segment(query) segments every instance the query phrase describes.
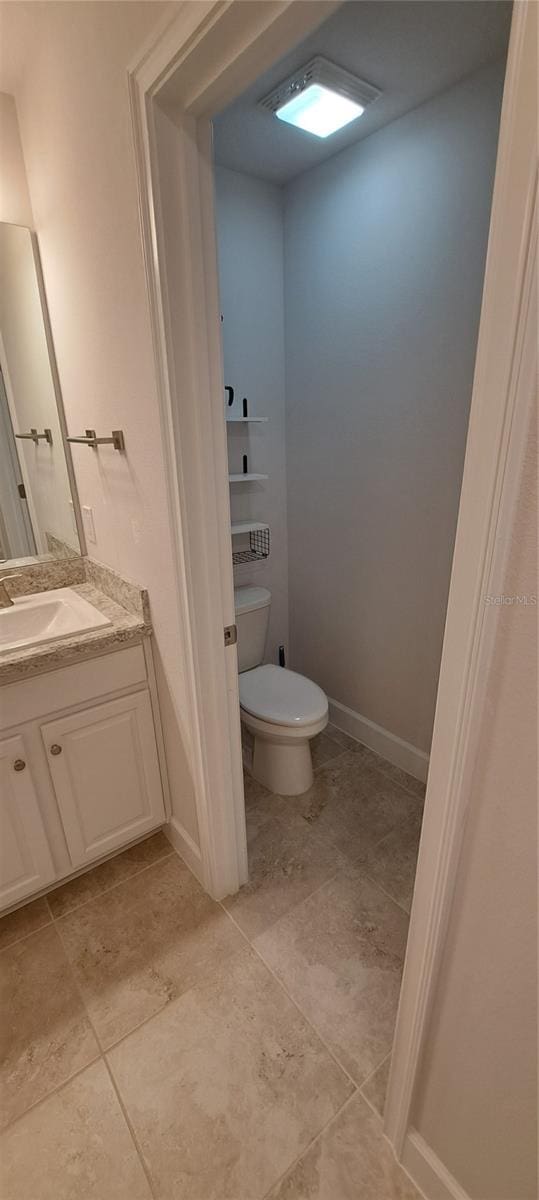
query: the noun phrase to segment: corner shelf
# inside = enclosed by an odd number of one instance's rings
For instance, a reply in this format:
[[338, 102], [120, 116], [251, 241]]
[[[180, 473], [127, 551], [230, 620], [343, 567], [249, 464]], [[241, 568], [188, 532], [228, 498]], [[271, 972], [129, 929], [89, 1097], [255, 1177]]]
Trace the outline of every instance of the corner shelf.
[[229, 474], [229, 483], [234, 484], [247, 482], [267, 480], [269, 478], [267, 474], [253, 473], [239, 473], [237, 474]]

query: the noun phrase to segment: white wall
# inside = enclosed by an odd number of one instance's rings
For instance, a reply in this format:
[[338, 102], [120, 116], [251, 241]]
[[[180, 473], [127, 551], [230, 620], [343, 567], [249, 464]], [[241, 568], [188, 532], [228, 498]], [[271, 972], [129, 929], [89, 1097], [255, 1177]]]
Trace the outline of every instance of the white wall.
[[248, 452], [249, 470], [270, 475], [266, 482], [231, 486], [231, 512], [233, 522], [251, 519], [268, 522], [271, 530], [271, 551], [268, 561], [235, 567], [235, 586], [251, 583], [270, 588], [272, 600], [266, 655], [267, 661], [277, 662], [279, 644], [288, 645], [288, 580], [286, 500], [284, 322], [283, 267], [283, 196], [280, 188], [223, 168], [216, 168], [216, 207], [225, 381], [235, 387], [235, 400], [230, 412], [241, 416], [243, 395], [249, 399], [249, 414], [268, 416], [268, 424], [228, 427], [229, 470], [241, 473], [243, 453]]
[[190, 735], [183, 652], [184, 638], [176, 605], [171, 530], [166, 493], [151, 336], [139, 224], [136, 177], [127, 88], [127, 67], [151, 32], [176, 6], [157, 3], [19, 4], [2, 6], [3, 45], [10, 48], [3, 61], [3, 85], [15, 95], [68, 427], [73, 434], [91, 426], [104, 435], [122, 427], [127, 442], [124, 456], [107, 447], [95, 454], [83, 446], [74, 448], [74, 464], [81, 503], [93, 509], [97, 541], [87, 547], [92, 556], [149, 589], [167, 756], [175, 812], [195, 842], [198, 836], [190, 762]]
[[13, 96], [0, 91], [0, 221], [33, 227], [33, 219], [20, 138], [15, 101]]
[[[488, 621], [496, 623], [495, 648], [471, 794], [471, 808], [443, 960], [412, 1120], [422, 1137], [473, 1200], [536, 1200], [537, 1186], [537, 607], [531, 603], [488, 608]], [[534, 412], [513, 531], [511, 556], [503, 589], [505, 596], [537, 596], [537, 432]]]
[[430, 744], [475, 353], [504, 67], [496, 63], [302, 176], [287, 187], [285, 209], [285, 268], [288, 513], [291, 665], [316, 680], [330, 696], [425, 752]]

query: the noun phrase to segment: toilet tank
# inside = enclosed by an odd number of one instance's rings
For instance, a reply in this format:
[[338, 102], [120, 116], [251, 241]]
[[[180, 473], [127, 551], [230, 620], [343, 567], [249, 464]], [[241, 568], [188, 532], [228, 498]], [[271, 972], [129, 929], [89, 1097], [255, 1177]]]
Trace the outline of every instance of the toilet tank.
[[268, 589], [261, 587], [241, 587], [234, 590], [237, 632], [238, 668], [240, 673], [251, 669], [263, 663], [271, 600], [271, 594]]

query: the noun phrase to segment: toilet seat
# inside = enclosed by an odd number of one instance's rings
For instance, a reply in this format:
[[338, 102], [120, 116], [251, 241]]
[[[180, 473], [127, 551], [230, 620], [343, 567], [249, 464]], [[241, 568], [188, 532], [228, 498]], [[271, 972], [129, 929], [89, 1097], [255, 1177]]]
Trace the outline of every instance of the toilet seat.
[[314, 682], [295, 672], [273, 665], [265, 665], [243, 672], [239, 677], [239, 691], [241, 708], [260, 722], [302, 731], [305, 737], [307, 728], [327, 720], [328, 707], [326, 695]]

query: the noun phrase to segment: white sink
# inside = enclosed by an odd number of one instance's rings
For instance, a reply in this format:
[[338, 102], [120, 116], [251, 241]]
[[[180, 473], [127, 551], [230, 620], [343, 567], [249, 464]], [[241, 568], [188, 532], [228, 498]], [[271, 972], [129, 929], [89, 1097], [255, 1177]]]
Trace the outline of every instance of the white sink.
[[20, 597], [14, 600], [13, 606], [0, 610], [0, 655], [21, 648], [34, 646], [44, 642], [55, 641], [81, 633], [86, 633], [110, 625], [111, 621], [89, 602], [70, 588], [62, 588], [39, 594]]

